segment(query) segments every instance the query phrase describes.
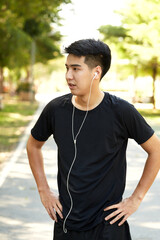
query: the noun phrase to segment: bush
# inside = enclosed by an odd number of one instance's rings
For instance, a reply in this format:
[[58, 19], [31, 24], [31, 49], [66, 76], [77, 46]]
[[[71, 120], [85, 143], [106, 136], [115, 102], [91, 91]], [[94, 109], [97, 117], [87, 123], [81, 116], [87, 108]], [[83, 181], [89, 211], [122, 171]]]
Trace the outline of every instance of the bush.
[[30, 91], [34, 92], [32, 84], [28, 82], [23, 82], [19, 84], [17, 88], [17, 93], [19, 93], [23, 91], [24, 92], [30, 92]]

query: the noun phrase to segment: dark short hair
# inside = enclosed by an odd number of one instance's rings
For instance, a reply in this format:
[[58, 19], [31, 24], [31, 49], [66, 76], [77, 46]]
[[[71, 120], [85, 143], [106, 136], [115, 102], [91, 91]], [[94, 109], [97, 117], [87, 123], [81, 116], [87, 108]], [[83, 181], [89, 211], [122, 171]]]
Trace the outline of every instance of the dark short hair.
[[99, 65], [102, 69], [102, 73], [101, 78], [102, 79], [109, 69], [111, 64], [111, 52], [109, 46], [103, 42], [99, 40], [91, 39], [81, 39], [83, 40], [76, 41], [72, 43], [72, 44], [65, 48], [65, 53], [72, 54], [79, 57], [84, 56], [85, 56], [85, 63], [91, 68], [93, 68]]

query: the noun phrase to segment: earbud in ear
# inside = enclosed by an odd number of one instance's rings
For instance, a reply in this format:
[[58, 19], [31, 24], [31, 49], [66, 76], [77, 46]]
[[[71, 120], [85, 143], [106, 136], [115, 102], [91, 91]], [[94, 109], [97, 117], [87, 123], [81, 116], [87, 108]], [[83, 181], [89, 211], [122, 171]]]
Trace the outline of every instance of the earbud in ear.
[[98, 74], [99, 73], [95, 72], [93, 77], [93, 81], [95, 78]]

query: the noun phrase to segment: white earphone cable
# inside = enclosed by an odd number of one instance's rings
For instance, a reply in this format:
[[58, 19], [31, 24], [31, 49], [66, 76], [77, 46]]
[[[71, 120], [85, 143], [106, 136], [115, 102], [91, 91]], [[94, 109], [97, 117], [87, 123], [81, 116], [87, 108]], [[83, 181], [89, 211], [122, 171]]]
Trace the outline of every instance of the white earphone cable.
[[90, 89], [87, 103], [87, 109], [84, 117], [80, 127], [75, 137], [74, 134], [74, 119], [75, 111], [75, 107], [73, 104], [72, 119], [72, 136], [74, 144], [75, 151], [74, 152], [74, 157], [67, 176], [67, 182], [66, 180], [67, 186], [67, 191], [70, 198], [70, 202], [71, 202], [69, 211], [68, 212], [68, 213], [65, 218], [63, 224], [63, 229], [64, 233], [67, 233], [66, 222], [72, 210], [73, 206], [73, 200], [70, 192], [69, 185], [70, 174], [76, 159], [77, 155], [77, 147], [76, 142], [79, 135], [84, 124], [88, 114], [89, 110], [89, 105], [91, 94], [92, 89], [93, 81], [96, 76], [95, 74], [94, 77], [93, 77], [90, 85]]

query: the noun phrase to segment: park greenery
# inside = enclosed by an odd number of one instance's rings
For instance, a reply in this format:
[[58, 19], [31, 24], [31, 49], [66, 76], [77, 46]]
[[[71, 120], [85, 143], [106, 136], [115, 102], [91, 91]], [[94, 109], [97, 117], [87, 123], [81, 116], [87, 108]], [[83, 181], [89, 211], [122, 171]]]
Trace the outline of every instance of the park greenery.
[[[100, 27], [99, 30], [103, 36], [103, 40], [108, 41], [118, 54], [118, 58], [123, 60], [123, 68], [125, 67], [127, 70], [127, 75], [132, 74], [135, 80], [139, 76], [151, 76], [153, 80], [153, 92], [152, 101], [155, 109], [155, 82], [160, 73], [159, 66], [160, 68], [160, 16], [159, 12], [160, 6], [160, 0], [129, 0], [131, 1], [126, 1], [126, 5], [124, 9], [119, 10], [117, 13], [121, 15], [122, 23], [120, 26], [116, 26], [106, 25]], [[120, 63], [118, 68], [121, 69]]]
[[16, 146], [18, 142], [20, 137], [24, 131], [27, 124], [31, 121], [33, 113], [34, 113], [38, 106], [38, 102], [34, 102], [31, 104], [27, 101], [17, 101], [16, 97], [14, 99], [5, 101], [5, 108], [2, 108], [4, 109], [0, 111], [0, 167], [1, 169], [1, 164], [10, 156], [13, 150]]
[[[59, 12], [61, 11], [61, 5], [70, 3], [70, 0], [32, 0], [22, 0], [18, 1], [14, 0], [1, 0], [0, 3], [0, 162], [6, 159], [17, 143], [24, 130], [26, 125], [32, 118], [32, 116], [38, 105], [36, 102], [19, 101], [14, 95], [15, 90], [18, 94], [21, 91], [25, 92], [34, 90], [33, 87], [33, 65], [42, 64], [47, 66], [49, 60], [55, 59], [61, 55], [60, 50], [60, 43], [62, 36], [56, 29], [60, 22]], [[10, 96], [6, 96], [5, 92], [9, 92]]]
[[45, 1], [37, 0], [32, 1], [30, 0], [23, 0], [19, 1], [13, 0], [1, 0], [0, 3], [0, 93], [4, 93], [2, 92], [5, 91], [4, 80], [4, 71], [6, 70], [8, 74], [7, 75], [10, 82], [10, 86], [13, 82], [18, 82], [22, 78], [27, 81], [31, 81], [33, 70], [32, 68], [35, 63], [39, 62], [45, 64], [50, 60], [60, 56], [60, 50], [59, 45], [61, 38], [60, 32], [56, 31], [56, 27], [60, 21], [59, 12], [61, 9], [61, 4], [66, 4], [70, 3], [70, 0], [43, 0]]
[[[34, 91], [35, 81], [33, 84], [33, 72], [37, 76], [37, 71], [33, 71], [33, 65], [39, 72], [44, 70], [49, 75], [53, 66], [52, 61], [61, 56], [60, 49], [60, 45], [62, 37], [60, 32], [56, 30], [58, 25], [60, 25], [60, 12], [63, 4], [71, 3], [71, 0], [47, 0], [43, 1], [35, 0], [23, 0], [19, 1], [13, 0], [1, 0], [0, 3], [0, 94], [7, 91], [17, 90], [24, 89], [27, 91], [26, 85], [29, 91]], [[156, 0], [126, 0], [126, 7], [116, 12], [121, 16], [121, 26], [103, 25], [99, 29], [103, 40], [107, 42], [111, 47], [113, 52], [115, 52], [118, 60], [115, 65], [117, 65], [114, 69], [118, 70], [117, 78], [121, 80], [127, 79], [130, 75], [134, 76], [135, 82], [138, 76], [151, 76], [153, 80], [153, 92], [151, 100], [155, 108], [155, 83], [159, 76], [160, 54], [160, 17], [159, 12], [160, 2]], [[30, 83], [27, 86], [26, 81]], [[46, 70], [43, 69], [45, 64]], [[57, 89], [62, 89], [58, 87]], [[135, 95], [136, 97], [136, 88]]]

